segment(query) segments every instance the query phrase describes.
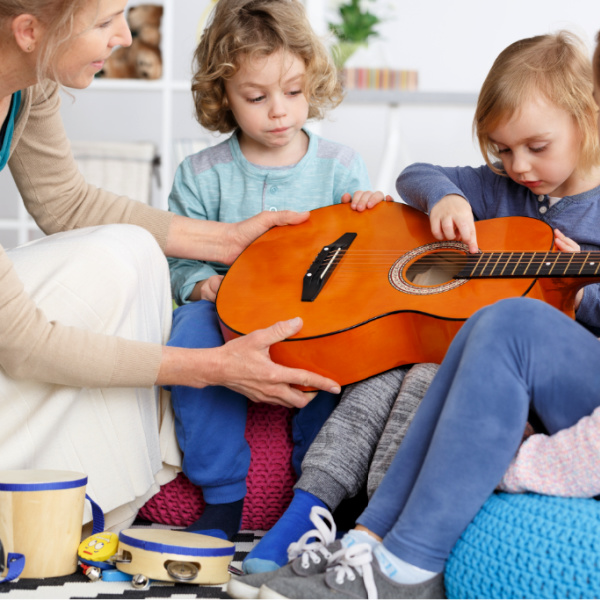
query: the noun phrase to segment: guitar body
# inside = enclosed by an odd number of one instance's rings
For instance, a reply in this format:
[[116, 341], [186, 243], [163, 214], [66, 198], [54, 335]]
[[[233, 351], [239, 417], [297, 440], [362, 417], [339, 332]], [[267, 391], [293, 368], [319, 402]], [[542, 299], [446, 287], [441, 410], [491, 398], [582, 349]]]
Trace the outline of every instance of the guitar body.
[[[432, 236], [428, 216], [402, 203], [384, 202], [363, 213], [354, 212], [347, 203], [313, 210], [307, 222], [298, 225], [273, 228], [260, 237], [239, 256], [223, 280], [217, 297], [216, 306], [223, 333], [226, 340], [269, 326], [278, 321], [301, 316], [304, 324], [298, 335], [271, 346], [271, 357], [275, 362], [312, 371], [327, 376], [344, 385], [402, 365], [423, 362], [441, 362], [450, 343], [466, 319], [480, 308], [504, 298], [526, 296], [547, 301], [573, 317], [574, 295], [584, 282], [567, 278], [529, 279], [454, 279], [450, 277], [433, 285], [411, 283], [409, 276], [417, 260], [425, 264], [430, 256], [437, 255], [465, 256], [465, 245], [455, 242], [439, 242]], [[549, 252], [553, 246], [553, 230], [542, 221], [524, 217], [506, 217], [476, 223], [478, 243], [482, 251]], [[349, 231], [357, 234], [344, 256], [332, 266], [331, 274], [316, 298], [309, 302], [301, 300], [305, 274], [321, 250]]]

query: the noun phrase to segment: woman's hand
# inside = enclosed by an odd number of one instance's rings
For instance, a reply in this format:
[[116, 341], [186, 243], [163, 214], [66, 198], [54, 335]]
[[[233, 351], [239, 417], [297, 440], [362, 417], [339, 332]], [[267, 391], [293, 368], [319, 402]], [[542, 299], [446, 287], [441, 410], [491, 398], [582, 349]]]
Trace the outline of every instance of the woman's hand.
[[227, 235], [225, 249], [225, 257], [220, 261], [226, 264], [231, 264], [243, 250], [261, 235], [273, 227], [278, 226], [299, 224], [305, 221], [309, 218], [309, 211], [301, 212], [297, 212], [289, 210], [282, 211], [264, 211], [246, 220], [233, 224], [226, 224], [231, 227]]
[[315, 396], [316, 392], [306, 393], [291, 386], [295, 385], [324, 390], [334, 393], [340, 393], [340, 386], [331, 379], [300, 369], [291, 368], [276, 364], [270, 359], [269, 350], [270, 346], [295, 334], [302, 328], [302, 320], [298, 318], [279, 322], [268, 328], [255, 331], [247, 335], [234, 339], [219, 347], [210, 349], [189, 349], [169, 347], [163, 347], [163, 357], [156, 385], [184, 385], [201, 388], [210, 385], [221, 385], [238, 392], [255, 402], [262, 402], [300, 408], [304, 406]]
[[230, 265], [248, 245], [271, 228], [275, 226], [299, 224], [307, 220], [310, 212], [287, 211], [264, 211], [246, 220], [236, 223], [224, 223], [173, 215], [165, 246], [165, 254], [172, 257], [219, 262]]
[[436, 203], [430, 213], [430, 223], [432, 233], [437, 240], [458, 240], [464, 242], [468, 247], [470, 253], [477, 253], [479, 250], [477, 243], [474, 219], [471, 207], [465, 198], [459, 195], [453, 194], [449, 194]]
[[352, 209], [361, 212], [367, 209], [373, 208], [377, 204], [382, 201], [393, 201], [392, 197], [380, 191], [357, 191], [352, 195], [349, 193], [344, 194], [341, 199], [341, 203], [350, 203]]

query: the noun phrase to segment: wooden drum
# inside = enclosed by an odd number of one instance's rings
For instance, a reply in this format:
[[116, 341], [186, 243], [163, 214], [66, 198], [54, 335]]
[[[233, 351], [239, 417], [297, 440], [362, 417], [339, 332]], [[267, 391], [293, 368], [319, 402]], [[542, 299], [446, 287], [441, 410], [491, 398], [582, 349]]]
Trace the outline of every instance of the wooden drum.
[[20, 577], [31, 578], [59, 577], [75, 573], [77, 566], [77, 551], [81, 538], [87, 476], [79, 472], [43, 470], [0, 470], [0, 537], [6, 554], [13, 553], [25, 555], [25, 567]]

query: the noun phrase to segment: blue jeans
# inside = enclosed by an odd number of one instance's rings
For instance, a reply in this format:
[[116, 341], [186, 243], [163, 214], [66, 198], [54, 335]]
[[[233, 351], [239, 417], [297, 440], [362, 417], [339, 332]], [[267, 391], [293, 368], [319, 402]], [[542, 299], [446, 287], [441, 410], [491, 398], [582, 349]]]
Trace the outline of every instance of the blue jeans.
[[358, 522], [384, 538], [383, 543], [395, 555], [421, 568], [441, 572], [454, 544], [496, 487], [520, 445], [530, 407], [550, 434], [571, 426], [600, 406], [600, 342], [590, 332], [548, 304], [536, 300], [518, 298], [501, 301], [479, 311], [465, 323], [448, 350], [387, 473]]
[[[183, 453], [182, 469], [191, 482], [202, 487], [204, 499], [209, 503], [216, 504], [237, 501], [246, 495], [246, 479], [250, 463], [250, 449], [244, 435], [246, 426], [248, 398], [225, 387], [211, 386], [200, 389], [184, 386], [170, 386], [178, 442]], [[214, 302], [200, 301], [181, 306], [174, 311], [172, 331], [168, 345], [189, 348], [211, 348], [223, 345], [224, 341], [221, 333]], [[292, 431], [294, 442], [292, 462], [298, 474], [304, 454], [337, 403], [339, 397], [321, 391], [305, 408], [295, 412], [292, 422]]]

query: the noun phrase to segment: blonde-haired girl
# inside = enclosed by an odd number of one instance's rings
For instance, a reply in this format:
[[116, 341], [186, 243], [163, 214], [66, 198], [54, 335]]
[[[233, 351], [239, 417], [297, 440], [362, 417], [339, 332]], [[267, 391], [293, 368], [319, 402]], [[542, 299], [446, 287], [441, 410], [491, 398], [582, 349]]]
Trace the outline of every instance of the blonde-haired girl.
[[[478, 168], [464, 167], [447, 168], [428, 164], [414, 164], [405, 169], [397, 179], [397, 191], [407, 203], [429, 213], [432, 232], [439, 239], [462, 239], [472, 253], [478, 251], [474, 220], [508, 216], [527, 216], [543, 220], [554, 228], [556, 247], [560, 251], [597, 250], [600, 246], [600, 149], [596, 127], [598, 109], [593, 96], [592, 68], [585, 46], [573, 33], [561, 32], [521, 40], [510, 45], [496, 59], [484, 83], [478, 100], [473, 126], [487, 165]], [[576, 302], [576, 318], [588, 327], [600, 327], [600, 286], [595, 284], [579, 291]]]

